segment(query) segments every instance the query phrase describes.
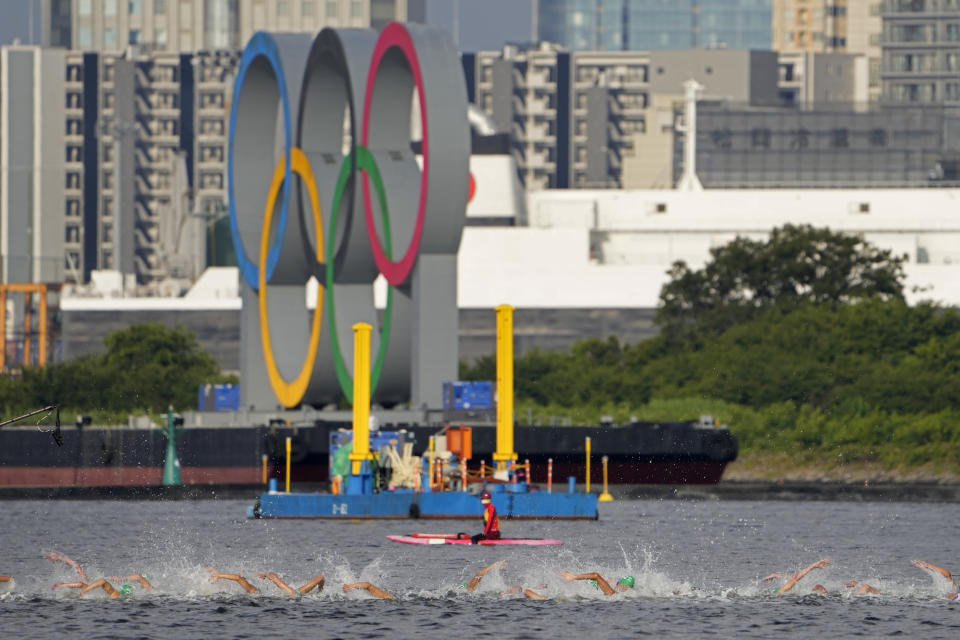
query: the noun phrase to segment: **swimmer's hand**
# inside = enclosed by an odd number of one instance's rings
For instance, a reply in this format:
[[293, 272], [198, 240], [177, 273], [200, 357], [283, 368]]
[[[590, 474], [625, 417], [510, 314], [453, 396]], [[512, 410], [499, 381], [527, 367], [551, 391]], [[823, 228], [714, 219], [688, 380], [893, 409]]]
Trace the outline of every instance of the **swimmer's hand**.
[[779, 573], [773, 573], [761, 579], [761, 582], [769, 582], [775, 579], [784, 577]]

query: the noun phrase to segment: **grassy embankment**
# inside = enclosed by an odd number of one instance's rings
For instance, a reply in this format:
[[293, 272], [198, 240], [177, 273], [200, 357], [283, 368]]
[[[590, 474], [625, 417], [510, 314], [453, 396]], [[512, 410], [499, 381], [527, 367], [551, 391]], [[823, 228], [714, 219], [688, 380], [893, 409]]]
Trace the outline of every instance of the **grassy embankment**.
[[877, 411], [860, 416], [831, 416], [808, 406], [786, 402], [758, 409], [711, 399], [655, 399], [639, 407], [609, 404], [595, 409], [540, 406], [527, 402], [518, 403], [517, 414], [522, 423], [531, 415], [535, 423], [550, 424], [560, 418], [575, 424], [597, 424], [602, 416], [611, 416], [615, 423], [624, 423], [633, 418], [642, 421], [674, 421], [694, 419], [703, 414], [713, 415], [720, 423], [728, 425], [739, 441], [740, 452], [737, 460], [727, 467], [724, 480], [862, 482], [960, 482], [960, 416], [952, 410], [928, 415], [900, 415]]

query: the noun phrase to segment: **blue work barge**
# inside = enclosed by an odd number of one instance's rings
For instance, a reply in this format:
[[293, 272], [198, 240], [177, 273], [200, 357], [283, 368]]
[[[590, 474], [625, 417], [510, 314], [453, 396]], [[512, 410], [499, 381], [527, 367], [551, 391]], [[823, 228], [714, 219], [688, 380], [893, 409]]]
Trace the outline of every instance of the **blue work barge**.
[[[254, 506], [248, 508], [248, 516], [258, 518], [388, 519], [393, 518], [454, 519], [476, 519], [482, 516], [482, 506], [475, 494], [488, 489], [500, 517], [506, 519], [598, 519], [597, 496], [589, 492], [578, 493], [571, 477], [566, 492], [552, 492], [552, 474], [546, 491], [531, 488], [529, 465], [518, 465], [514, 444], [513, 383], [513, 308], [506, 304], [497, 307], [497, 403], [496, 450], [489, 468], [481, 461], [480, 467], [472, 473], [469, 467], [472, 454], [472, 430], [468, 427], [448, 428], [430, 438], [428, 454], [421, 457], [412, 456], [413, 444], [410, 432], [382, 432], [370, 429], [370, 373], [369, 346], [370, 324], [354, 324], [353, 430], [330, 433], [330, 460], [331, 491], [327, 493], [290, 493], [290, 438], [287, 442], [286, 492], [275, 491], [275, 480], [271, 480], [271, 491], [261, 495]], [[456, 395], [456, 390], [445, 389], [445, 394]]]
[[[365, 461], [357, 475], [350, 473], [339, 480], [337, 458], [344, 460], [351, 450], [352, 433], [348, 431], [330, 433], [331, 469], [331, 486], [335, 492], [294, 493], [277, 490], [275, 479], [271, 479], [269, 491], [259, 496], [256, 504], [248, 509], [248, 518], [387, 519], [415, 518], [430, 519], [480, 519], [483, 509], [477, 494], [484, 489], [488, 490], [500, 517], [506, 519], [597, 519], [597, 495], [578, 491], [571, 477], [558, 492], [535, 487], [525, 480], [527, 471], [524, 466], [511, 466], [504, 481], [495, 478], [493, 468], [469, 470], [458, 455], [450, 455], [451, 464], [438, 463], [440, 456], [425, 456], [419, 466], [418, 488], [388, 487], [385, 479], [392, 469], [381, 467], [382, 462], [401, 460], [398, 452], [396, 456], [383, 455], [388, 447], [397, 452], [397, 445], [412, 434], [404, 432], [377, 432], [370, 437], [379, 454], [373, 461]], [[447, 429], [443, 437], [449, 442], [458, 440], [457, 453], [469, 437], [469, 428]]]

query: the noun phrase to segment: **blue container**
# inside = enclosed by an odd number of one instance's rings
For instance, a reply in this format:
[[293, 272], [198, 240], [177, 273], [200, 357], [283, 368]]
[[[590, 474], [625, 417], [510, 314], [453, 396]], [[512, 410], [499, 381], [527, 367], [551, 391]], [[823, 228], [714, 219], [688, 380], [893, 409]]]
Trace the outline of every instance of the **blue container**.
[[214, 386], [213, 411], [235, 411], [239, 409], [240, 399], [239, 393], [240, 389], [238, 385], [228, 384], [219, 384]]
[[488, 410], [494, 408], [493, 395], [493, 381], [477, 381], [469, 382], [457, 381], [443, 383], [443, 394], [444, 410]]
[[204, 385], [199, 385], [198, 394], [198, 411], [238, 411], [240, 402], [239, 385], [227, 384], [206, 384]]

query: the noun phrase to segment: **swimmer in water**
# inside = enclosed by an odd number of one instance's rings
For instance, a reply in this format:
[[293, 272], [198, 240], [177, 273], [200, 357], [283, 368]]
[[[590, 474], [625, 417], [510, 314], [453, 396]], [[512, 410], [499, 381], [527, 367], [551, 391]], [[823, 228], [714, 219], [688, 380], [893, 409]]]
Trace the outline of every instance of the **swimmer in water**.
[[960, 583], [956, 580], [949, 570], [946, 569], [921, 560], [913, 560], [912, 565], [921, 569], [934, 571], [942, 575], [954, 586], [956, 586], [956, 591], [952, 591], [944, 596], [951, 601], [960, 601]]
[[237, 583], [249, 593], [255, 593], [259, 591], [259, 589], [253, 585], [242, 576], [238, 574], [226, 574], [220, 573], [214, 566], [209, 566], [205, 569], [211, 573], [210, 581], [225, 580], [232, 581]]
[[[813, 563], [800, 571], [787, 581], [783, 586], [773, 590], [770, 595], [778, 595], [786, 593], [792, 589], [800, 580], [813, 570], [822, 568], [830, 564], [829, 559], [823, 559]], [[782, 577], [781, 574], [775, 573], [763, 578], [761, 582], [767, 582], [776, 578]]]
[[323, 590], [325, 583], [325, 579], [323, 575], [316, 576], [306, 584], [299, 588], [292, 587], [286, 583], [274, 572], [261, 572], [257, 572], [257, 576], [261, 579], [272, 581], [275, 585], [288, 594], [292, 596], [305, 595], [315, 588], [318, 593]]
[[87, 583], [88, 579], [81, 565], [75, 561], [61, 554], [54, 552], [49, 552], [43, 557], [52, 562], [62, 562], [72, 567], [76, 571], [81, 582]]
[[[481, 581], [484, 575], [496, 567], [503, 568], [506, 564], [506, 560], [502, 560], [493, 563], [482, 569], [471, 579], [469, 583], [463, 583], [460, 587], [469, 592], [474, 591]], [[530, 589], [517, 585], [497, 594], [500, 595], [510, 595], [518, 593], [523, 593], [526, 598], [544, 600], [548, 598]], [[545, 588], [545, 584], [537, 588]]]
[[[846, 588], [860, 587], [857, 590], [856, 595], [879, 595], [880, 591], [867, 583], [861, 583], [855, 580], [845, 583]], [[823, 585], [817, 583], [811, 590], [812, 593], [817, 593], [823, 595], [829, 595], [829, 593]]]
[[132, 584], [122, 584], [119, 589], [115, 588], [108, 580], [101, 578], [90, 583], [85, 583], [81, 581], [67, 582], [57, 583], [53, 585], [53, 590], [60, 588], [70, 588], [81, 589], [81, 597], [94, 589], [100, 588], [112, 598], [117, 598], [121, 595], [129, 595], [133, 590]]
[[342, 590], [345, 592], [355, 589], [364, 589], [369, 592], [372, 596], [382, 599], [395, 599], [394, 595], [375, 586], [368, 582], [356, 582], [358, 583], [347, 584], [343, 585]]
[[0, 575], [0, 583], [11, 582], [15, 580], [12, 576]]
[[629, 575], [622, 577], [612, 587], [598, 572], [594, 572], [579, 574], [573, 574], [562, 572], [559, 574], [567, 580], [584, 580], [589, 581], [593, 586], [601, 591], [606, 595], [612, 595], [618, 592], [623, 592], [634, 587], [635, 581], [634, 577]]

